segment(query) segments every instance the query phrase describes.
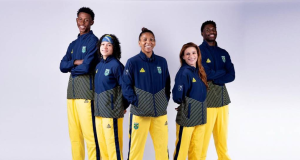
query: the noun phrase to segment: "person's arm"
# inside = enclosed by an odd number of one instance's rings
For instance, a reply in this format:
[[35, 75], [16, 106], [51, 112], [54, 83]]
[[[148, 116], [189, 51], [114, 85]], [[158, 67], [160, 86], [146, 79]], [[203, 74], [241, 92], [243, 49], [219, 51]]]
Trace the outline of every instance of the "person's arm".
[[181, 104], [184, 100], [188, 90], [189, 86], [189, 84], [188, 77], [183, 75], [176, 75], [175, 82], [174, 86], [172, 90], [173, 97], [173, 101], [178, 104]]
[[123, 73], [122, 78], [123, 83], [122, 88], [122, 93], [125, 98], [126, 98], [129, 103], [134, 105], [137, 106], [137, 97], [134, 90], [134, 78], [133, 67], [130, 61], [128, 60]]
[[[120, 65], [114, 69], [113, 73], [115, 78], [116, 78], [119, 85], [120, 87], [121, 85], [121, 89], [124, 84], [123, 80], [122, 79], [122, 75], [124, 70], [124, 66], [122, 65]], [[124, 96], [122, 96], [123, 100], [124, 110], [125, 110], [129, 107], [129, 103]]]
[[60, 68], [61, 72], [66, 73], [71, 71], [71, 70], [74, 66], [74, 60], [72, 60], [71, 51], [72, 53], [71, 49], [72, 50], [71, 44], [70, 44], [65, 55], [62, 59], [60, 64]]
[[[214, 70], [210, 68], [207, 64], [207, 62], [206, 62], [208, 58], [205, 54], [202, 54], [202, 64], [205, 70], [207, 77], [207, 79], [208, 81], [216, 79], [221, 77], [226, 74], [226, 71], [224, 70]], [[214, 61], [213, 63], [215, 63]]]
[[82, 62], [82, 64], [78, 65], [74, 68], [71, 71], [72, 76], [81, 75], [89, 73], [92, 66], [95, 64], [97, 56], [96, 52], [97, 50], [96, 43], [97, 45], [97, 40], [96, 38], [94, 39], [95, 38], [91, 39], [89, 43], [88, 43], [86, 47], [87, 49], [87, 53], [85, 53], [85, 56]]
[[225, 66], [226, 74], [221, 77], [218, 78], [213, 80], [213, 83], [217, 84], [222, 85], [226, 83], [232, 82], [235, 78], [235, 72], [233, 62], [232, 64], [231, 59], [228, 53], [227, 54], [225, 62]]
[[167, 76], [165, 87], [165, 94], [167, 98], [168, 102], [169, 101], [171, 92], [171, 81], [168, 69], [167, 61], [166, 63], [166, 78]]

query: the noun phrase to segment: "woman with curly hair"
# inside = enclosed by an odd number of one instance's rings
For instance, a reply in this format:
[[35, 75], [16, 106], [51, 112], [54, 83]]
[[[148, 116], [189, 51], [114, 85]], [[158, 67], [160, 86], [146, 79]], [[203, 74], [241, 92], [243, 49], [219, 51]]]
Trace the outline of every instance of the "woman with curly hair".
[[176, 119], [176, 134], [177, 138], [176, 143], [176, 147], [174, 153], [174, 160], [186, 160], [188, 155], [188, 159], [199, 160], [201, 158], [199, 153], [202, 149], [203, 142], [204, 136], [204, 124], [206, 124], [206, 105], [205, 101], [208, 87], [206, 74], [202, 65], [201, 64], [201, 55], [199, 47], [195, 44], [190, 42], [191, 43], [184, 44], [180, 52], [179, 59], [180, 57], [181, 67], [177, 73], [175, 80], [175, 84], [172, 91], [173, 97], [174, 102], [181, 105], [175, 109], [178, 111]]
[[121, 78], [124, 67], [122, 63], [118, 60], [121, 58], [121, 52], [120, 45], [119, 41], [115, 35], [109, 34], [104, 34], [100, 39], [97, 44], [98, 54], [100, 57], [100, 61], [96, 67], [95, 79], [94, 84], [95, 82], [95, 101], [94, 114], [96, 117], [96, 127], [98, 140], [100, 148], [100, 154], [102, 159], [109, 160], [123, 160], [122, 147], [123, 149], [123, 120], [124, 114], [128, 105], [127, 101], [123, 97], [121, 89], [122, 83], [122, 78]]
[[155, 37], [152, 31], [145, 28], [143, 28], [139, 36], [139, 45], [141, 49], [140, 53], [128, 60], [125, 67], [125, 71], [123, 75], [124, 87], [123, 91], [124, 97], [131, 103], [129, 129], [129, 147], [128, 160], [142, 160], [143, 158], [144, 148], [149, 131], [153, 141], [155, 152], [155, 159], [160, 160], [168, 160], [168, 135], [167, 108], [170, 95], [170, 77], [166, 59], [153, 53], [153, 49], [156, 43]]

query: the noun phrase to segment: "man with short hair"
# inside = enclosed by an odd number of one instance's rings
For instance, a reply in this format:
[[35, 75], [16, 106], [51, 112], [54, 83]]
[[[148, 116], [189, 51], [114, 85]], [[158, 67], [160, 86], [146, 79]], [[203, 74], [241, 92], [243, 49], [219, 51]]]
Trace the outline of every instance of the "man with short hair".
[[93, 102], [94, 96], [94, 81], [93, 83], [94, 76], [93, 72], [97, 60], [97, 56], [96, 52], [97, 50], [96, 46], [98, 39], [90, 29], [94, 22], [94, 12], [89, 8], [83, 7], [78, 10], [76, 21], [80, 32], [76, 40], [73, 41], [69, 46], [66, 54], [61, 61], [60, 66], [61, 72], [66, 73], [70, 72], [70, 75], [67, 92], [67, 106], [68, 118], [69, 132], [71, 143], [73, 160], [85, 160], [85, 153], [84, 140], [87, 144], [88, 158], [90, 160], [100, 160], [100, 154], [96, 132]]
[[207, 77], [209, 88], [206, 99], [207, 103], [207, 123], [205, 126], [205, 131], [204, 138], [203, 147], [201, 155], [201, 160], [205, 160], [209, 143], [210, 138], [212, 132], [214, 138], [216, 150], [218, 155], [218, 160], [231, 160], [228, 154], [227, 143], [228, 121], [228, 104], [231, 102], [226, 88], [225, 83], [232, 82], [235, 78], [235, 71], [229, 55], [227, 51], [219, 47], [218, 46], [216, 40], [217, 35], [216, 24], [214, 21], [207, 21], [202, 24], [201, 29], [201, 34], [203, 38], [203, 43], [199, 47], [201, 51], [202, 57], [202, 64], [205, 70]]

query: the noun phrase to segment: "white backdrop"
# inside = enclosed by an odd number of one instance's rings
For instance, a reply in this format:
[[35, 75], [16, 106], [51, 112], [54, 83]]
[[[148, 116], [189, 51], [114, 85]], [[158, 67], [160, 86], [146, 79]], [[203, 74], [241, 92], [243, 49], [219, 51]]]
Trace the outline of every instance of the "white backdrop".
[[[66, 91], [69, 74], [64, 74], [59, 71], [59, 64], [67, 49], [70, 42], [77, 38], [78, 30], [75, 20], [77, 10], [83, 6], [87, 6], [95, 11], [95, 24], [91, 27], [97, 37], [107, 33], [115, 34], [120, 39], [122, 50], [122, 63], [139, 52], [138, 37], [142, 27], [146, 27], [155, 33], [157, 44], [154, 49], [155, 53], [167, 59], [172, 80], [172, 88], [174, 84], [174, 77], [180, 66], [178, 55], [183, 44], [188, 42], [201, 43], [200, 26], [205, 20], [214, 20], [217, 24], [219, 46], [227, 50], [230, 54], [236, 70], [236, 80], [227, 85], [231, 99], [228, 145], [230, 157], [234, 160], [294, 160], [299, 159], [300, 137], [299, 119], [300, 109], [299, 101], [300, 57], [298, 48], [300, 32], [300, 2], [219, 1], [114, 1], [110, 2], [106, 1], [46, 1], [1, 1], [1, 21], [0, 28], [2, 32], [0, 39], [1, 48], [0, 79], [0, 160], [64, 160], [71, 159], [71, 148], [69, 139], [66, 106]], [[169, 129], [169, 150], [171, 159], [175, 146], [175, 128], [176, 106], [171, 99], [168, 109]], [[144, 155], [144, 160], [153, 160], [155, 155], [150, 135], [148, 137]], [[127, 159], [128, 145], [128, 112], [124, 120], [124, 159]], [[213, 160], [217, 158], [212, 140], [209, 147], [207, 160]]]

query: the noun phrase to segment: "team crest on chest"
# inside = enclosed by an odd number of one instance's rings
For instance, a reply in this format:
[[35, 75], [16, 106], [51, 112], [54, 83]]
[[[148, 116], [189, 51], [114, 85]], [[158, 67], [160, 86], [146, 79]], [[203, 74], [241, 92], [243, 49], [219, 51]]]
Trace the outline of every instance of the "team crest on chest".
[[107, 76], [109, 75], [110, 71], [110, 69], [106, 69], [104, 75]]
[[82, 53], [85, 53], [86, 51], [86, 46], [83, 46], [82, 49]]
[[96, 73], [97, 75], [98, 70], [97, 68]]
[[224, 63], [226, 62], [225, 56], [221, 56]]
[[73, 50], [72, 48], [71, 54], [73, 54]]
[[134, 129], [138, 129], [139, 127], [139, 123], [134, 123]]
[[160, 66], [157, 66], [158, 73], [161, 74], [162, 73], [161, 68]]

